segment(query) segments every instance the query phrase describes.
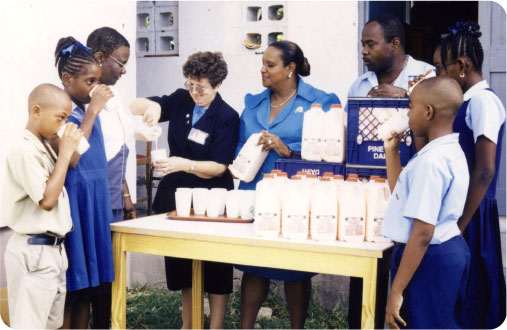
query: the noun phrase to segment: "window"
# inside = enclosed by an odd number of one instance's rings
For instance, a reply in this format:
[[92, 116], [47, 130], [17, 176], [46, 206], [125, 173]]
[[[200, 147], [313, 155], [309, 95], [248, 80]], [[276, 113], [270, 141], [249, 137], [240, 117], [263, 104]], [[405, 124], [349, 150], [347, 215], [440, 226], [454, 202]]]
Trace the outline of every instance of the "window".
[[178, 55], [179, 49], [178, 11], [178, 1], [141, 1], [137, 3], [137, 17], [136, 56], [139, 57], [159, 55]]
[[284, 40], [287, 36], [287, 1], [250, 1], [243, 4], [243, 25], [244, 47], [250, 50], [264, 49], [272, 43], [278, 41]]

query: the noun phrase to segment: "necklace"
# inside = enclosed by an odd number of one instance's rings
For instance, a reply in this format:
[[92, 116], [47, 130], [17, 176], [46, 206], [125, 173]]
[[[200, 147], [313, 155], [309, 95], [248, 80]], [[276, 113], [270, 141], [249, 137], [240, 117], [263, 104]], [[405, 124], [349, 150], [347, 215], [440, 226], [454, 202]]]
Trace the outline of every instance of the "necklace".
[[297, 90], [298, 89], [294, 89], [292, 93], [285, 99], [284, 100], [283, 102], [278, 105], [274, 105], [271, 103], [270, 102], [271, 107], [276, 108], [280, 107], [281, 106], [285, 103], [291, 98], [294, 96]]

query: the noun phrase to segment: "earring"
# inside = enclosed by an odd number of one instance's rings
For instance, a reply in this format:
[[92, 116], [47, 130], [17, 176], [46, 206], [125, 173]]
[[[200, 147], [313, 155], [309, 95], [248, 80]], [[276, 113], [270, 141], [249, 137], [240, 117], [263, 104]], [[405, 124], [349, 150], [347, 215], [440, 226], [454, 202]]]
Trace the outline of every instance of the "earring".
[[465, 74], [464, 73], [460, 73], [459, 76], [460, 78], [464, 78], [465, 76]]
[[99, 66], [102, 67], [102, 64], [100, 62]]
[[289, 80], [292, 76], [292, 72], [293, 71], [289, 72], [288, 76]]

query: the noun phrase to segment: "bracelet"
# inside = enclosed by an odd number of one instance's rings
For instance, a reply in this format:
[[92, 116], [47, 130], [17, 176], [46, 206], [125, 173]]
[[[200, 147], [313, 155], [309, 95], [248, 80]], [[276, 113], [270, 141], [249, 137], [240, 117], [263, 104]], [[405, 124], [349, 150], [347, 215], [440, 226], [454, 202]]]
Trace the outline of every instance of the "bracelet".
[[128, 194], [125, 194], [122, 196], [126, 197], [130, 197], [132, 195]]
[[191, 161], [190, 167], [188, 173], [192, 173], [195, 169], [195, 161]]

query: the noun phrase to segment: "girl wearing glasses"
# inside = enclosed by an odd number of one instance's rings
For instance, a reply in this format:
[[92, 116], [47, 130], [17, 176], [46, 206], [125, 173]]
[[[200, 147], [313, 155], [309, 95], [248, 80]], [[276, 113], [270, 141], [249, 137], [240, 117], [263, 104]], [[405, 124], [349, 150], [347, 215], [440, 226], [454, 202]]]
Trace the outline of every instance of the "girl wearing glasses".
[[[154, 163], [155, 170], [163, 175], [154, 200], [153, 208], [156, 213], [163, 213], [175, 210], [175, 190], [179, 187], [225, 188], [229, 190], [234, 188], [233, 179], [227, 167], [233, 160], [238, 139], [239, 125], [239, 114], [223, 100], [218, 92], [222, 82], [227, 76], [227, 65], [220, 52], [197, 52], [189, 57], [183, 67], [183, 73], [187, 81], [185, 85], [187, 89], [179, 89], [169, 95], [135, 100], [131, 105], [131, 112], [142, 116], [147, 108], [153, 107], [154, 102], [160, 106], [162, 110], [160, 121], [169, 121], [168, 140], [171, 157]], [[232, 265], [212, 262], [204, 262], [204, 289], [209, 293], [210, 307], [210, 328], [223, 328], [223, 324], [229, 295], [232, 291], [232, 282], [233, 270]], [[191, 328], [191, 283], [192, 265], [191, 260], [165, 257], [167, 283], [169, 290], [182, 290], [182, 308], [183, 328]]]

